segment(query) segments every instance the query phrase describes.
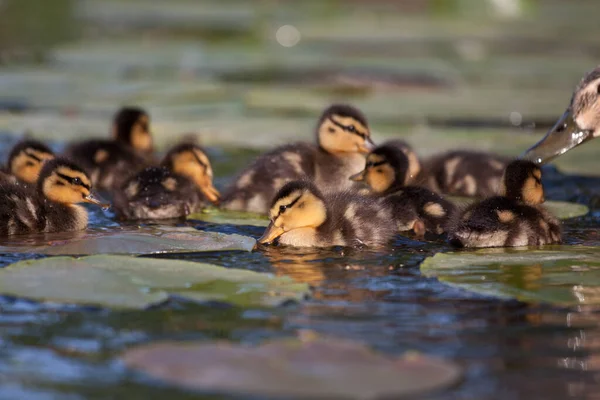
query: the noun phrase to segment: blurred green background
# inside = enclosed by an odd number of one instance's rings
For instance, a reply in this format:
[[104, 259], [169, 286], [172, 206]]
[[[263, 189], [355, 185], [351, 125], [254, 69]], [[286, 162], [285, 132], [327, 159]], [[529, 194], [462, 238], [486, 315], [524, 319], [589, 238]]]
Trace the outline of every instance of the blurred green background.
[[[423, 156], [449, 148], [479, 148], [516, 156], [536, 141], [564, 110], [574, 87], [584, 73], [597, 65], [600, 52], [597, 0], [281, 0], [5, 0], [0, 2], [0, 129], [17, 134], [28, 132], [40, 138], [62, 141], [88, 136], [107, 136], [110, 115], [122, 104], [138, 104], [150, 109], [158, 144], [163, 147], [176, 141], [180, 135], [195, 133], [205, 145], [263, 148], [292, 140], [311, 140], [316, 117], [322, 108], [333, 101], [351, 102], [362, 108], [370, 119], [376, 141], [392, 136], [407, 138]], [[594, 156], [600, 145], [594, 143], [568, 153], [557, 162], [563, 170], [592, 174]]]

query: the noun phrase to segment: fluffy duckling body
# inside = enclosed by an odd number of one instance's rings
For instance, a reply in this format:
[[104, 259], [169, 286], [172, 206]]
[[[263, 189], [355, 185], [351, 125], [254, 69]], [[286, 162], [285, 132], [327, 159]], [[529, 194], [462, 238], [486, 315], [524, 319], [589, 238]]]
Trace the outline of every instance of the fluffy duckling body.
[[26, 140], [16, 144], [12, 149], [10, 153], [5, 167], [0, 172], [0, 183], [17, 183], [34, 184], [38, 181], [39, 174], [45, 162], [54, 158], [54, 154], [50, 148], [41, 142], [33, 140]]
[[270, 224], [258, 242], [264, 244], [269, 244], [276, 241], [280, 244], [299, 247], [363, 246], [378, 247], [386, 245], [393, 237], [397, 230], [392, 218], [392, 208], [385, 198], [375, 199], [359, 195], [354, 191], [344, 191], [324, 194], [310, 181], [294, 181], [284, 185], [273, 199], [269, 212]]
[[99, 189], [108, 190], [120, 187], [126, 179], [136, 172], [151, 164], [151, 160], [153, 149], [153, 143], [150, 131], [150, 121], [149, 116], [144, 110], [134, 107], [124, 107], [114, 117], [112, 129], [112, 139], [103, 140], [97, 139], [80, 142], [72, 145], [66, 149], [65, 154], [83, 167], [90, 177], [94, 186]]
[[501, 195], [489, 198], [467, 208], [449, 234], [449, 240], [452, 245], [459, 247], [494, 247], [533, 246], [561, 243], [561, 227], [559, 221], [540, 205], [544, 202], [544, 193], [541, 181], [541, 170], [533, 162], [522, 160], [512, 161], [508, 166], [504, 174]]
[[226, 209], [267, 214], [272, 197], [288, 182], [301, 179], [309, 179], [314, 181], [319, 189], [337, 191], [352, 188], [352, 183], [346, 178], [364, 167], [364, 156], [372, 147], [367, 120], [361, 112], [352, 106], [344, 105], [332, 105], [323, 112], [317, 124], [317, 144], [297, 143], [286, 145], [276, 148], [260, 156], [235, 179], [234, 183], [225, 191], [222, 207]]
[[198, 211], [210, 203], [217, 204], [220, 196], [217, 190], [212, 184], [213, 173], [209, 159], [199, 146], [192, 144], [181, 144], [171, 149], [164, 158], [160, 166], [147, 167], [124, 183], [121, 188], [114, 193], [114, 206], [118, 217], [122, 219], [168, 219], [185, 217], [191, 213]]
[[503, 173], [509, 161], [507, 158], [489, 153], [464, 150], [456, 150], [433, 156], [423, 163], [423, 170], [417, 181], [437, 192], [450, 195], [485, 198], [492, 196], [497, 193], [500, 186]]
[[85, 229], [88, 219], [86, 210], [77, 203], [87, 202], [107, 207], [91, 194], [91, 185], [89, 177], [81, 168], [66, 159], [56, 158], [45, 163], [39, 175], [36, 189], [16, 184], [0, 185], [0, 235], [4, 236], [37, 232], [51, 232], [74, 231]]
[[556, 123], [539, 142], [526, 151], [524, 157], [538, 163], [546, 163], [572, 149], [594, 138], [600, 137], [600, 65], [586, 74], [576, 87], [566, 110]]
[[372, 192], [377, 196], [387, 197], [393, 208], [393, 217], [400, 231], [408, 231], [413, 230], [417, 235], [421, 236], [427, 231], [437, 234], [443, 233], [455, 211], [455, 206], [449, 201], [427, 188], [416, 186], [406, 186], [406, 182], [410, 182], [411, 160], [404, 150], [395, 141], [386, 143], [376, 148], [367, 156], [365, 169], [349, 179], [366, 183]]

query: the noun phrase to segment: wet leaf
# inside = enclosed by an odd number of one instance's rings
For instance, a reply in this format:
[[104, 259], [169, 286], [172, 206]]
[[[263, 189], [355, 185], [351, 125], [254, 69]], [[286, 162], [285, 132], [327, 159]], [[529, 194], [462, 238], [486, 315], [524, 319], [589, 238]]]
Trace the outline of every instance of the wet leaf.
[[223, 210], [215, 208], [207, 208], [198, 213], [192, 214], [188, 216], [188, 219], [197, 220], [220, 224], [243, 225], [262, 226], [266, 227], [270, 223], [266, 216], [254, 213]]
[[302, 300], [308, 293], [308, 285], [293, 282], [290, 278], [238, 269], [229, 269], [209, 264], [165, 259], [142, 258], [127, 256], [97, 255], [79, 258], [67, 257], [55, 257], [17, 262], [0, 270], [0, 294], [27, 298], [36, 300], [131, 309], [143, 308], [164, 302], [172, 295], [198, 301], [216, 300], [244, 306], [253, 305], [277, 305], [287, 300]]
[[255, 239], [237, 234], [226, 234], [201, 231], [191, 228], [163, 228], [145, 228], [136, 230], [116, 231], [88, 231], [54, 234], [21, 235], [6, 239], [0, 247], [0, 252], [10, 252], [31, 253], [49, 255], [81, 255], [104, 254], [130, 254], [135, 255], [148, 254], [234, 250], [251, 251], [255, 244]]
[[600, 304], [600, 249], [583, 246], [550, 246], [540, 250], [522, 249], [485, 249], [472, 252], [463, 251], [450, 253], [440, 253], [426, 259], [421, 265], [421, 271], [425, 276], [436, 277], [441, 281], [478, 293], [506, 298], [515, 298], [523, 301], [542, 302], [564, 305], [589, 304]]
[[[583, 216], [589, 213], [589, 209], [587, 205], [562, 201], [547, 201], [542, 204], [551, 214], [560, 219], [568, 219]], [[448, 196], [448, 199], [460, 207], [466, 207], [475, 202], [475, 199], [471, 198], [456, 196]]]
[[304, 341], [290, 340], [279, 340], [265, 343], [257, 347], [248, 347], [228, 342], [177, 343], [173, 342], [155, 343], [131, 349], [125, 352], [123, 359], [127, 366], [169, 383], [196, 390], [249, 395], [306, 398], [370, 399], [387, 397], [412, 396], [449, 386], [460, 378], [460, 369], [455, 365], [444, 360], [418, 355], [410, 355], [402, 357], [388, 357], [374, 352], [362, 344], [336, 339], [318, 338]]

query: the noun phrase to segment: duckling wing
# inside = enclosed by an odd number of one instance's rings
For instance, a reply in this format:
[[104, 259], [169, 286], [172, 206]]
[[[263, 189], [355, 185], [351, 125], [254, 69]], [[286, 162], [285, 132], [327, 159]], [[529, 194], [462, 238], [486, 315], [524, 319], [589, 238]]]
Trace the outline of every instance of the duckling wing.
[[418, 184], [423, 184], [435, 191], [452, 195], [478, 197], [486, 198], [497, 194], [503, 173], [509, 159], [495, 154], [473, 151], [464, 151], [460, 150], [449, 152], [434, 156], [424, 162], [422, 173], [418, 180]]
[[248, 167], [234, 179], [233, 183], [226, 189], [221, 202], [221, 206], [226, 209], [266, 214], [272, 199], [280, 188], [290, 181], [315, 177], [315, 155], [317, 150], [316, 146], [308, 143], [297, 143], [279, 147], [260, 156]]
[[326, 195], [326, 202], [328, 209], [328, 217], [324, 224], [318, 228], [318, 236], [321, 241], [330, 245], [379, 247], [388, 244], [398, 230], [394, 221], [392, 205], [386, 198], [371, 196], [361, 196], [352, 191], [342, 191]]
[[40, 200], [34, 188], [27, 187], [17, 184], [12, 185], [8, 184], [0, 185], [0, 235], [4, 236], [9, 235], [20, 234], [39, 231], [43, 230], [43, 224], [45, 216], [43, 207], [40, 206]]

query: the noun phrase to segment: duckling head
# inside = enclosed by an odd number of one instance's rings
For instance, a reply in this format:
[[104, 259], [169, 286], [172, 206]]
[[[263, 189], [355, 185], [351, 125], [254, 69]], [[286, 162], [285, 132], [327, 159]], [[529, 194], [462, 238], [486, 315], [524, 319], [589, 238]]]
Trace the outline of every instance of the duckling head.
[[40, 142], [32, 140], [27, 140], [19, 143], [13, 148], [8, 158], [8, 167], [11, 174], [15, 176], [20, 180], [29, 183], [35, 183], [38, 179], [41, 170], [45, 162], [54, 158], [54, 153], [44, 144]]
[[63, 158], [56, 158], [45, 163], [40, 173], [38, 181], [38, 189], [45, 197], [54, 202], [64, 204], [75, 204], [85, 202], [95, 204], [107, 209], [111, 205], [105, 203], [91, 192], [91, 184], [89, 176], [80, 167], [68, 160]]
[[313, 231], [324, 223], [327, 218], [327, 210], [323, 196], [313, 183], [306, 181], [292, 181], [283, 186], [273, 199], [269, 212], [270, 224], [261, 238], [257, 242], [264, 244], [269, 244], [285, 233], [292, 231], [309, 230]]
[[172, 148], [166, 155], [163, 161], [162, 165], [177, 174], [184, 176], [191, 180], [205, 196], [210, 201], [215, 204], [219, 204], [220, 194], [217, 189], [213, 186], [213, 171], [209, 159], [201, 148], [194, 144], [185, 143]]
[[149, 153], [153, 151], [153, 140], [151, 135], [149, 114], [143, 109], [136, 107], [123, 107], [114, 115], [112, 130], [112, 135], [114, 139], [127, 145], [142, 153]]
[[506, 167], [502, 181], [502, 186], [499, 194], [524, 203], [530, 205], [538, 205], [545, 201], [543, 186], [541, 180], [542, 175], [541, 170], [538, 165], [530, 161], [524, 160], [515, 160]]
[[398, 147], [393, 144], [388, 144], [376, 147], [371, 153], [367, 155], [366, 164], [364, 170], [350, 177], [351, 181], [364, 182], [375, 192], [382, 193], [393, 187], [401, 187], [405, 185], [409, 174], [409, 160], [405, 153]]
[[538, 163], [545, 163], [575, 147], [596, 137], [600, 136], [600, 65], [592, 71], [585, 75], [576, 88], [567, 109], [557, 122], [539, 142], [525, 152], [523, 157]]
[[366, 154], [375, 147], [370, 136], [370, 132], [366, 118], [358, 109], [349, 105], [336, 104], [329, 107], [323, 112], [318, 122], [317, 133], [317, 139], [320, 147], [330, 153], [362, 153]]

